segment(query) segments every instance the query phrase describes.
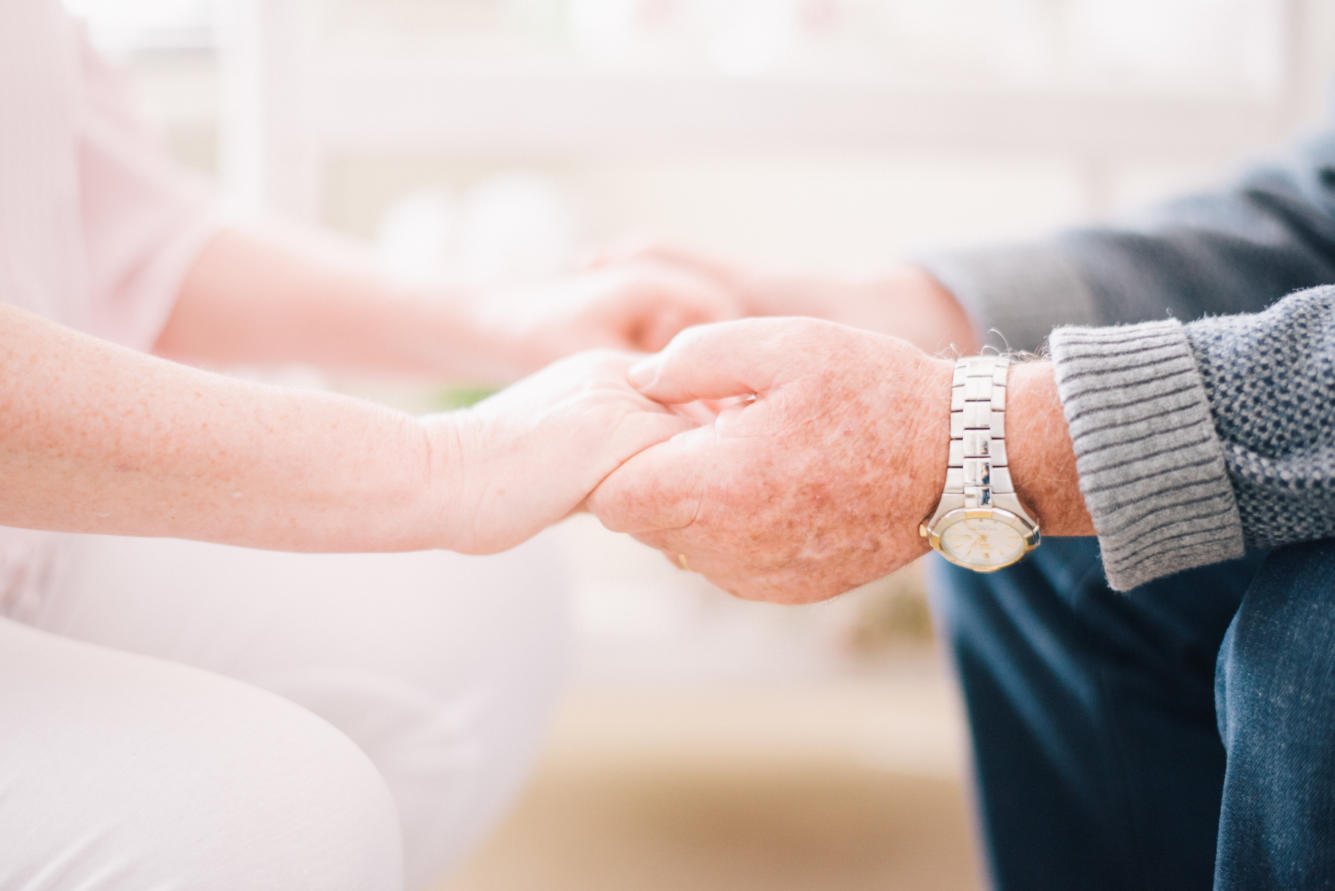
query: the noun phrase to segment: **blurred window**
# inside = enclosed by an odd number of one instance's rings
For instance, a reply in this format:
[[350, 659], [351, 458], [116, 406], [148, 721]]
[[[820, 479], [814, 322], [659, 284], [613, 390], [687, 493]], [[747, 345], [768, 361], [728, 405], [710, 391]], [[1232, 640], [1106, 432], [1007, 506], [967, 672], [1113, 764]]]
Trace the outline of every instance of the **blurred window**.
[[63, 0], [67, 9], [87, 23], [92, 40], [109, 55], [122, 56], [140, 50], [167, 49], [192, 49], [212, 46], [215, 39], [213, 0]]

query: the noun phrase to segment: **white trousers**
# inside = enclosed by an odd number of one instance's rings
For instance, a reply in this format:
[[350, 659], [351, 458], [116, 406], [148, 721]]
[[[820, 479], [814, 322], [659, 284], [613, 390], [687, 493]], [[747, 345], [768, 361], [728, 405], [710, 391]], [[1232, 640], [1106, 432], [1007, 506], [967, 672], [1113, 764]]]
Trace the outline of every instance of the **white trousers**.
[[8, 604], [0, 625], [0, 890], [89, 891], [93, 889], [345, 891], [421, 888], [455, 863], [503, 813], [530, 768], [560, 679], [568, 635], [564, 578], [550, 541], [538, 540], [500, 557], [472, 558], [439, 552], [403, 555], [290, 555], [184, 542], [90, 537], [75, 539], [43, 595]]

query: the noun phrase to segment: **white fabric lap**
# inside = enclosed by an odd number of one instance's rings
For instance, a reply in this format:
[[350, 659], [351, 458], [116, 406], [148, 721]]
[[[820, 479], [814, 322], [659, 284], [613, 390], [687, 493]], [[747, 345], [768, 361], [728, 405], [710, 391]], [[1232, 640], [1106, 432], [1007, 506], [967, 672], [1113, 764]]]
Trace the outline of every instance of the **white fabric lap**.
[[326, 722], [276, 696], [232, 680], [184, 666], [69, 640], [0, 618], [0, 889], [160, 889], [164, 891], [363, 891], [402, 888], [401, 841], [394, 805], [376, 769], [359, 749]]
[[[532, 766], [562, 673], [569, 628], [563, 573], [551, 542], [542, 537], [504, 556], [477, 558], [441, 552], [395, 555], [294, 555], [188, 542], [87, 536], [74, 538], [48, 596], [27, 599], [18, 619], [48, 632], [207, 669], [268, 690], [337, 726], [370, 759], [392, 796], [402, 834], [407, 888], [419, 887], [455, 865], [504, 812]], [[249, 733], [249, 720], [240, 722], [238, 732]], [[9, 683], [24, 672], [6, 672]]]

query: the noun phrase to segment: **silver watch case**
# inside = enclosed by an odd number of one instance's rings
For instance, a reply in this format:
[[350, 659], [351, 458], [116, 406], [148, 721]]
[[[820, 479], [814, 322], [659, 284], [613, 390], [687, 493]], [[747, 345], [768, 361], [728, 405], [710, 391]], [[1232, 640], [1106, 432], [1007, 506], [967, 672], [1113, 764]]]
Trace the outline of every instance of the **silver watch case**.
[[[932, 517], [920, 525], [919, 533], [942, 558], [955, 565], [977, 572], [994, 572], [1017, 563], [1038, 546], [1041, 540], [1039, 528], [1028, 516], [1014, 496], [996, 495], [994, 500], [1015, 502], [1006, 506], [976, 507], [964, 507], [964, 495], [946, 494]], [[941, 547], [941, 536], [949, 528], [959, 523], [974, 519], [990, 519], [1008, 526], [1016, 531], [1022, 538], [1024, 546], [1010, 561], [993, 565], [981, 565], [957, 560]]]

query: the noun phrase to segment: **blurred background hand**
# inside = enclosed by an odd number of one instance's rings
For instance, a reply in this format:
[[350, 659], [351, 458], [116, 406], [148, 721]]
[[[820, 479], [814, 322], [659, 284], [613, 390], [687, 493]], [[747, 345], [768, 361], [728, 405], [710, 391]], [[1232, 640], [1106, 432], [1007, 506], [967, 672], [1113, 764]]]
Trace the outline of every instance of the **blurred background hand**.
[[570, 353], [596, 348], [657, 352], [679, 331], [690, 326], [734, 319], [744, 314], [738, 295], [716, 278], [684, 265], [646, 257], [606, 265], [499, 296], [484, 307], [483, 330], [495, 330], [494, 338], [513, 352], [518, 373], [528, 374]]
[[978, 336], [957, 299], [926, 271], [910, 264], [899, 264], [879, 274], [861, 278], [777, 272], [668, 242], [642, 242], [611, 247], [594, 258], [594, 265], [602, 269], [624, 268], [647, 262], [712, 283], [726, 293], [746, 315], [762, 316], [804, 316], [820, 318], [899, 337], [932, 354], [953, 349], [966, 354], [980, 346]]

